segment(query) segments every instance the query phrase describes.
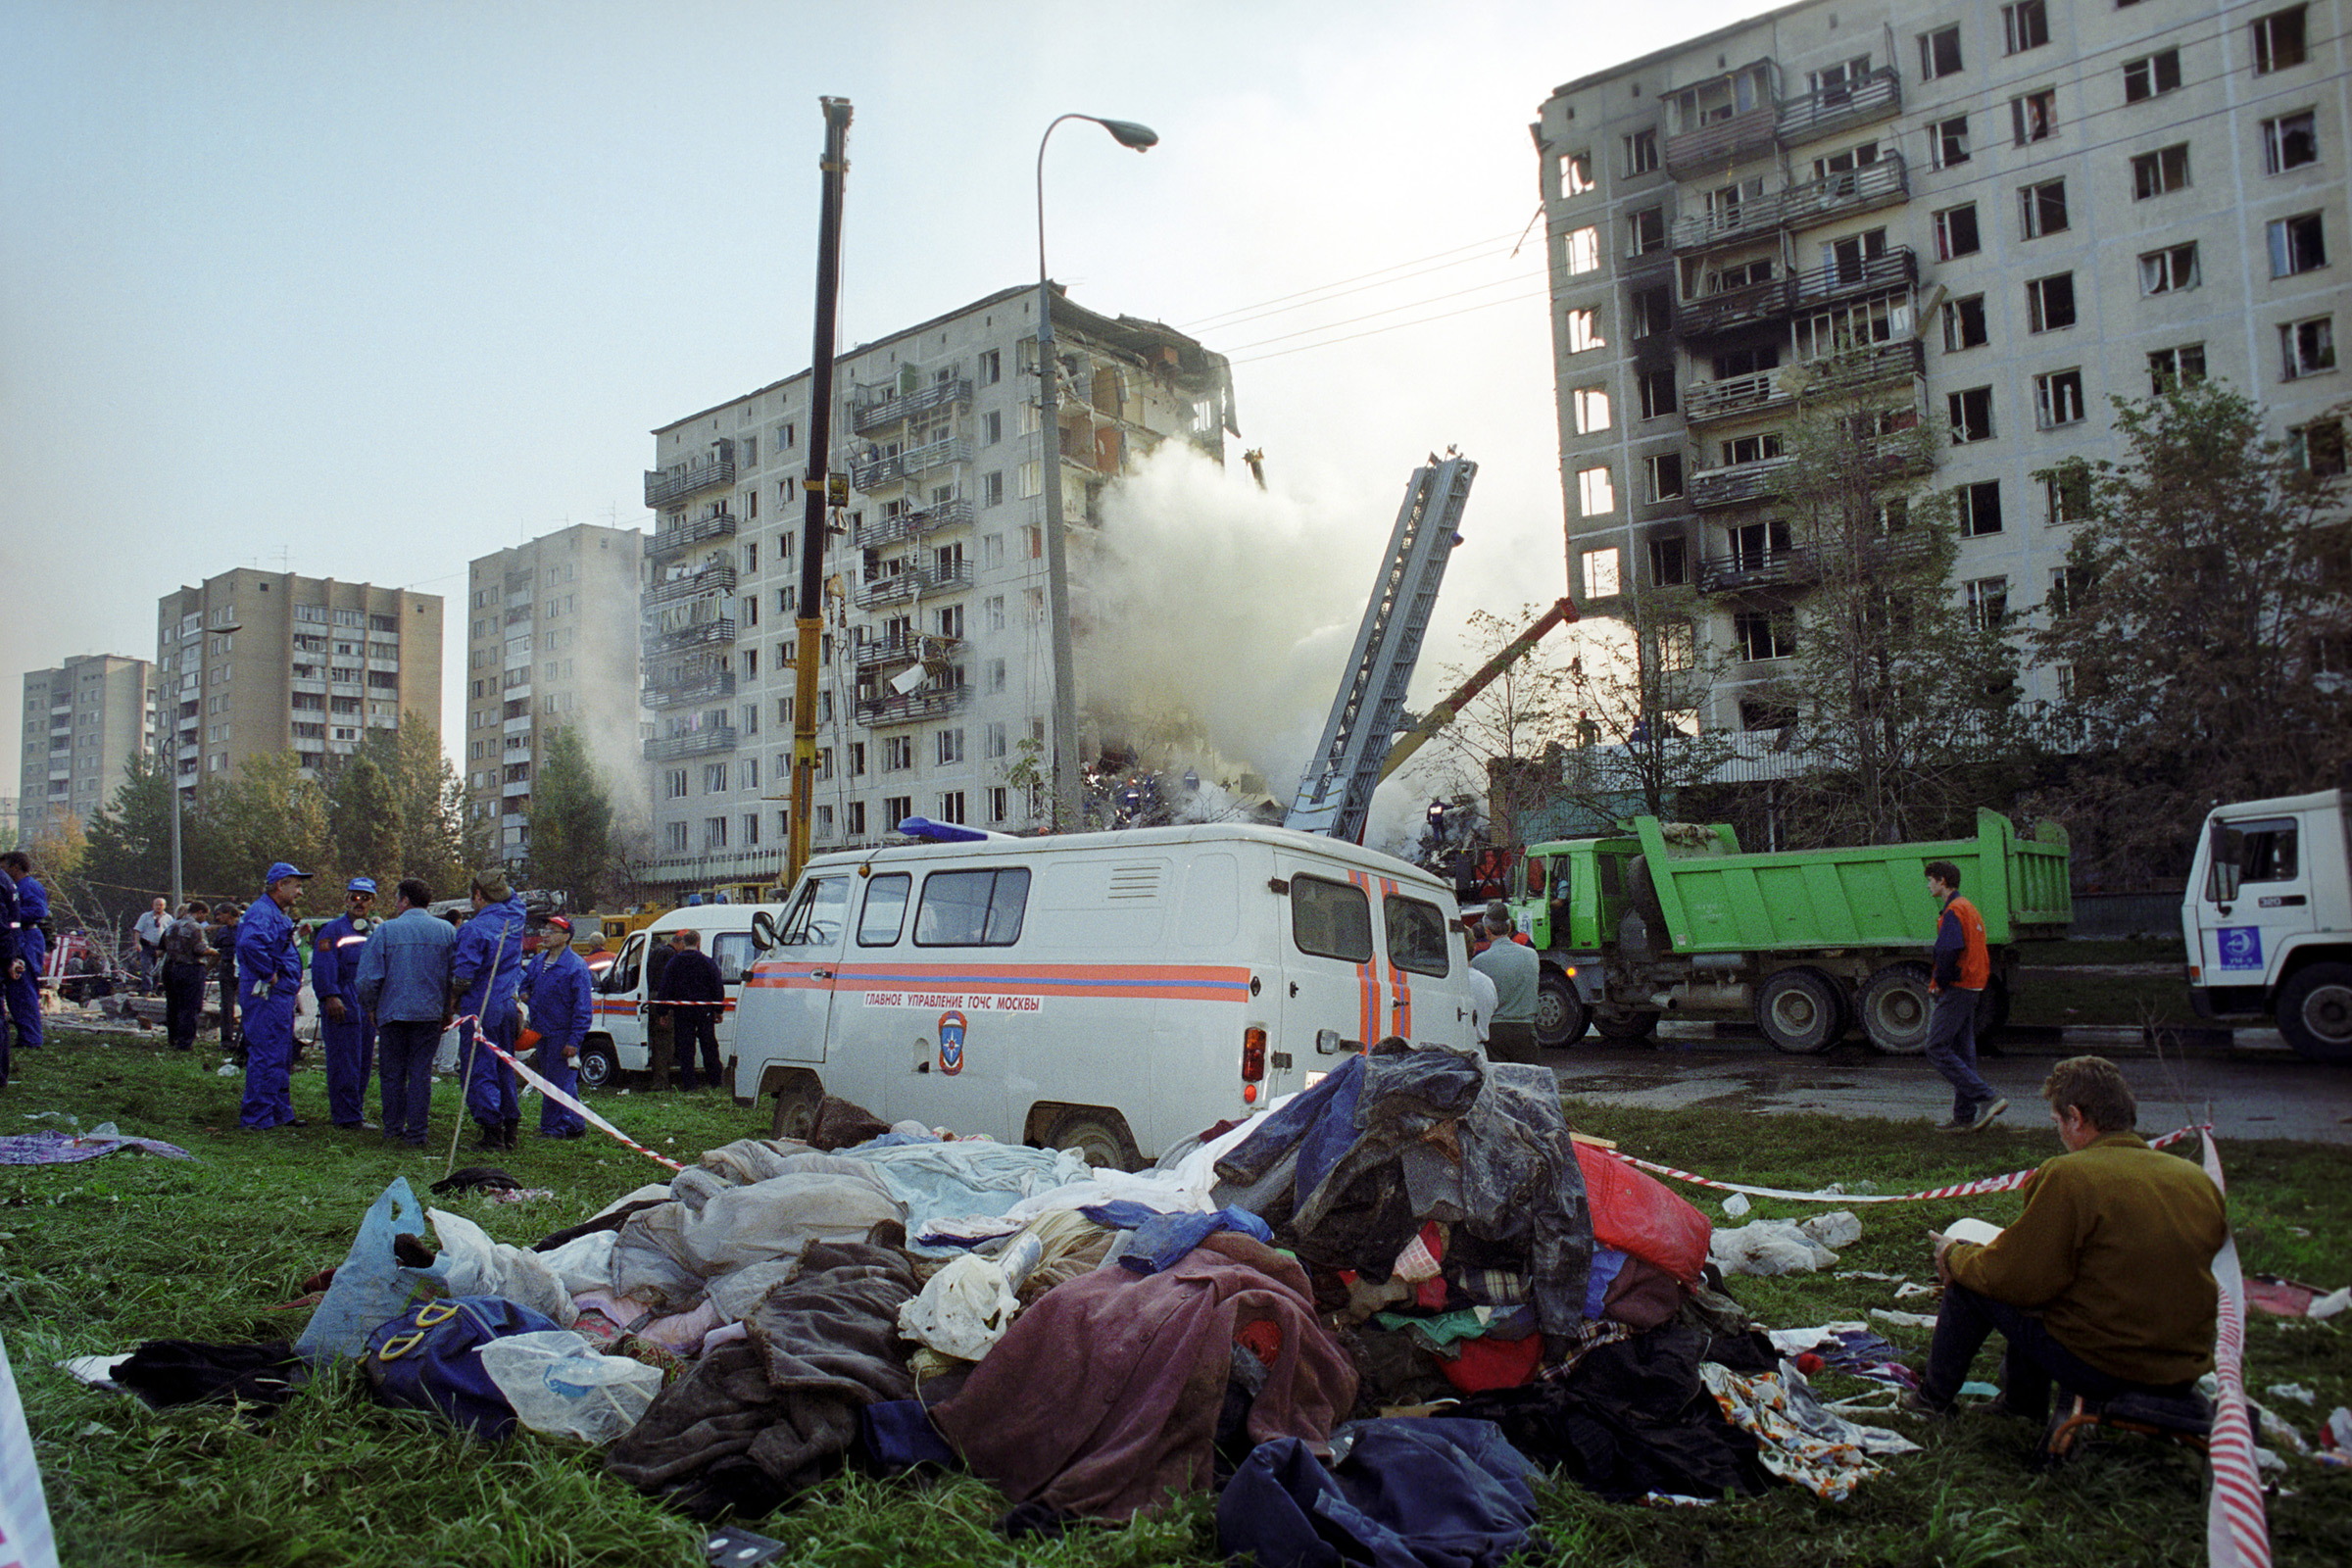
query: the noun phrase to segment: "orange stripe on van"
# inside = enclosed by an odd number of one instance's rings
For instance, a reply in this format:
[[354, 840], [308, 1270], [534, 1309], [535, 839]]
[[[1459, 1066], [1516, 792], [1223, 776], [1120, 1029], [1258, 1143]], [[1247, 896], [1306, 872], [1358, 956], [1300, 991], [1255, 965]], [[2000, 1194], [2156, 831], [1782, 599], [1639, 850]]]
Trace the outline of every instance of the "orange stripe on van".
[[[1390, 970], [1392, 997], [1392, 1034], [1410, 1039], [1412, 1006], [1409, 972], [1396, 964], [1392, 956]], [[1386, 902], [1398, 895], [1398, 884], [1392, 878], [1383, 877], [1380, 883], [1384, 903], [1383, 917], [1384, 928], [1386, 923]]]
[[[1356, 965], [1359, 999], [1359, 1016], [1358, 1037], [1367, 1052], [1378, 1037], [1378, 1023], [1380, 1012], [1376, 966], [1377, 943], [1373, 947], [1373, 957]], [[1360, 870], [1351, 870], [1348, 874], [1350, 883], [1366, 893], [1368, 899], [1371, 888], [1370, 874]]]
[[760, 963], [745, 978], [746, 986], [767, 989], [814, 989], [848, 992], [911, 989], [992, 992], [1056, 998], [1243, 1002], [1249, 998], [1251, 972], [1247, 965], [1082, 964], [993, 964], [966, 960], [849, 964], [830, 967], [829, 978], [815, 978], [822, 965]]

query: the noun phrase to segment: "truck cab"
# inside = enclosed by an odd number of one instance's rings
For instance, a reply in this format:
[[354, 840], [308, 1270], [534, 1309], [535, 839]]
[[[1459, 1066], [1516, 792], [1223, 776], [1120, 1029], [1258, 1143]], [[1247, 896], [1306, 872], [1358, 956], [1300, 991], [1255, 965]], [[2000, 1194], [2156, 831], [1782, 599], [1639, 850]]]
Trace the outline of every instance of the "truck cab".
[[2233, 803], [2216, 808], [2205, 820], [2181, 906], [2191, 1003], [2204, 1017], [2272, 1014], [2287, 1043], [2302, 1055], [2324, 1061], [2352, 1062], [2352, 792], [2333, 790], [2307, 795]]
[[1605, 1036], [1637, 1039], [1653, 1031], [1657, 1017], [1622, 1017], [1605, 1003], [1601, 959], [1631, 905], [1629, 866], [1642, 849], [1638, 839], [1614, 837], [1546, 842], [1532, 846], [1514, 867], [1508, 902], [1516, 929], [1526, 935], [1543, 959], [1535, 1031], [1539, 1044], [1552, 1049], [1574, 1044], [1597, 1018]]

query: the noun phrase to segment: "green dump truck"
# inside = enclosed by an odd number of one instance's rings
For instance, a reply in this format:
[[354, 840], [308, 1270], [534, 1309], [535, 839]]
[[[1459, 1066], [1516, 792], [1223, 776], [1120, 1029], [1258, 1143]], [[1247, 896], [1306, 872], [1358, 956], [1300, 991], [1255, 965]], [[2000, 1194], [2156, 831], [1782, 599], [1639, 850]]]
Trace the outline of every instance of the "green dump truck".
[[1819, 1053], [1858, 1026], [1878, 1050], [1907, 1054], [1925, 1049], [1930, 1009], [1928, 951], [1939, 911], [1924, 881], [1928, 862], [1948, 859], [1962, 871], [1962, 891], [1982, 912], [1994, 969], [1979, 1008], [1981, 1038], [2005, 1022], [2020, 940], [2063, 935], [2072, 918], [2068, 846], [2063, 828], [2047, 822], [2022, 838], [2006, 816], [1980, 809], [1977, 837], [1943, 842], [1742, 854], [1733, 828], [1634, 819], [1630, 835], [1543, 843], [1530, 848], [1514, 873], [1512, 915], [1544, 959], [1536, 1034], [1543, 1046], [1567, 1047], [1593, 1027], [1604, 1039], [1637, 1040], [1651, 1035], [1663, 1015], [1708, 1018], [1751, 1017], [1776, 1049]]

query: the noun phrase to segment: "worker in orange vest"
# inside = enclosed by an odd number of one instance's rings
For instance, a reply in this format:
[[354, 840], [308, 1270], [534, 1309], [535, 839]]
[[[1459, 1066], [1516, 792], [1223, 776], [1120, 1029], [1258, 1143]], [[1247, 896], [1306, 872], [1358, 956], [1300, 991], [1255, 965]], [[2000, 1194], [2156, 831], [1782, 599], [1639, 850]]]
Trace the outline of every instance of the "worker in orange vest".
[[1991, 972], [1982, 916], [1971, 902], [1960, 896], [1961, 873], [1951, 861], [1937, 860], [1926, 866], [1927, 890], [1940, 902], [1941, 911], [1933, 952], [1933, 1005], [1925, 1055], [1954, 1090], [1953, 1115], [1936, 1130], [1951, 1133], [1979, 1131], [2007, 1109], [2007, 1102], [1988, 1085], [1978, 1070], [1975, 1026], [1978, 1004]]

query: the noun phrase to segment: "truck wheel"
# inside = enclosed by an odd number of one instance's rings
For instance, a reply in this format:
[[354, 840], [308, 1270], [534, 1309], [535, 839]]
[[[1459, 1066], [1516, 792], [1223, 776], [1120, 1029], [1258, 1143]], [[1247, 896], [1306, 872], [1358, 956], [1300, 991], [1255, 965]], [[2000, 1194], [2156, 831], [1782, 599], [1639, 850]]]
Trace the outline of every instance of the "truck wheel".
[[1916, 1054], [1923, 1052], [1928, 1039], [1933, 1003], [1929, 988], [1932, 971], [1926, 963], [1906, 960], [1887, 964], [1869, 977], [1858, 999], [1858, 1010], [1866, 1040], [1874, 1050], [1892, 1054]]
[[2337, 1063], [2352, 1062], [2352, 963], [2324, 962], [2310, 964], [2296, 971], [2279, 989], [2276, 1018], [2281, 1034], [2296, 1053], [2314, 1060]]
[[1653, 1038], [1660, 1021], [1660, 1014], [1655, 1011], [1599, 1011], [1594, 1014], [1592, 1026], [1601, 1038], [1615, 1042], [1636, 1042]]
[[1843, 1012], [1835, 983], [1819, 972], [1805, 967], [1780, 970], [1765, 981], [1755, 1004], [1756, 1022], [1770, 1043], [1780, 1051], [1794, 1054], [1818, 1054], [1838, 1038]]
[[1566, 976], [1548, 968], [1540, 977], [1533, 1030], [1538, 1047], [1548, 1049], [1565, 1049], [1584, 1037], [1590, 1022], [1590, 1010]]
[[812, 1077], [805, 1073], [799, 1075], [776, 1092], [770, 1137], [780, 1140], [806, 1141], [813, 1129], [822, 1100], [822, 1090]]
[[1079, 1152], [1090, 1166], [1136, 1171], [1143, 1163], [1124, 1118], [1116, 1112], [1091, 1107], [1067, 1107], [1056, 1114], [1049, 1124], [1043, 1142], [1045, 1147], [1056, 1150], [1073, 1149]]
[[578, 1081], [582, 1089], [601, 1090], [612, 1081], [618, 1070], [616, 1053], [609, 1040], [599, 1038], [589, 1040], [582, 1045], [578, 1060]]

